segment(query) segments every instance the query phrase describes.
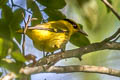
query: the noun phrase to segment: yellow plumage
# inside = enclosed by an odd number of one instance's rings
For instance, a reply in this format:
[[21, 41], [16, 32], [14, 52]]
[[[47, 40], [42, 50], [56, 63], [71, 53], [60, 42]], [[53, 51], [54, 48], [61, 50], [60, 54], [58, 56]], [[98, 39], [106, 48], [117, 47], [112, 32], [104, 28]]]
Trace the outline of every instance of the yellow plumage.
[[[81, 31], [80, 27], [73, 21], [68, 19], [63, 19], [65, 20], [51, 21], [46, 23], [40, 24], [37, 25], [33, 27], [29, 27], [27, 30], [26, 34], [31, 38], [35, 47], [41, 51], [50, 52], [54, 52], [56, 50], [64, 48], [66, 43], [67, 43], [73, 33], [78, 32], [82, 32], [80, 33], [86, 34], [82, 31]], [[16, 32], [20, 33], [23, 33], [23, 30], [21, 29]]]

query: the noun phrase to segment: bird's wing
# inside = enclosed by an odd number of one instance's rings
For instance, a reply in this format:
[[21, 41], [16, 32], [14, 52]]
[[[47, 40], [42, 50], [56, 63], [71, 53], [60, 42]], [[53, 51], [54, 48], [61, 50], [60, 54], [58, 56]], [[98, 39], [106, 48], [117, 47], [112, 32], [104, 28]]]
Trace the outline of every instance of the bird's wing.
[[43, 24], [37, 25], [33, 27], [28, 27], [29, 30], [35, 30], [33, 29], [42, 30], [47, 30], [52, 32], [59, 33], [67, 32], [67, 30], [65, 30], [65, 29], [60, 26], [62, 25], [58, 25], [54, 23], [49, 23], [51, 24], [47, 23], [49, 24]]
[[69, 33], [69, 31], [65, 24], [61, 22], [58, 21], [57, 23], [51, 23], [52, 28], [53, 28], [56, 33], [64, 33], [62, 32], [66, 33]]

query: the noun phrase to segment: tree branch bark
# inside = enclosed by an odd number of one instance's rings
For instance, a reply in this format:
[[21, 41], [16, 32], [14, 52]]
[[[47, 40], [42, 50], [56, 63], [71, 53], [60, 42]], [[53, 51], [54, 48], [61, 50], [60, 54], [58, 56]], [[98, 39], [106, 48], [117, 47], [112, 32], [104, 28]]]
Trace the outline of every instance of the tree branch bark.
[[26, 67], [21, 69], [20, 72], [21, 73], [27, 75], [29, 75], [35, 73], [67, 73], [80, 72], [95, 73], [105, 74], [114, 76], [119, 77], [120, 77], [120, 70], [117, 70], [105, 67], [97, 66], [83, 65], [72, 65], [68, 66], [52, 66], [49, 68], [48, 69], [49, 66], [44, 66], [30, 67]]
[[70, 50], [63, 52], [58, 53], [51, 55], [48, 56], [41, 59], [37, 62], [36, 66], [39, 66], [47, 64], [52, 64], [52, 65], [59, 61], [59, 60], [67, 58], [71, 58], [74, 57], [79, 58], [83, 55], [88, 53], [98, 51], [107, 49], [112, 50], [120, 50], [120, 43], [118, 42], [110, 42], [102, 43], [104, 42], [100, 42], [98, 43], [94, 43], [87, 46], [76, 49]]

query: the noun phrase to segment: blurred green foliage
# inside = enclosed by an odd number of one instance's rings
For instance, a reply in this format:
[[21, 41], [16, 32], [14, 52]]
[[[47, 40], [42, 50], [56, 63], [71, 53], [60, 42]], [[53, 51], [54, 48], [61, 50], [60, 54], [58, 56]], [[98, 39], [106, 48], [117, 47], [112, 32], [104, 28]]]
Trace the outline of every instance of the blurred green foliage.
[[[111, 5], [112, 5], [112, 0], [107, 0]], [[110, 11], [111, 10], [107, 7], [106, 6], [107, 10], [108, 14]]]
[[2, 76], [3, 72], [0, 72], [0, 78]]
[[32, 27], [33, 26], [37, 24], [41, 24], [40, 23], [42, 20], [42, 15], [39, 9], [39, 6], [32, 0], [27, 0], [27, 8], [32, 10], [33, 14], [32, 15], [33, 18], [37, 18], [37, 20], [34, 20], [30, 23], [32, 23]]
[[23, 65], [23, 63], [19, 62], [15, 62], [9, 59], [1, 59], [0, 62], [0, 64], [1, 62], [0, 67], [2, 67], [8, 70], [17, 74], [18, 74], [20, 69]]
[[[90, 44], [90, 41], [87, 37], [87, 36], [80, 33], [74, 33], [71, 37], [69, 41], [71, 41], [69, 42], [78, 47], [81, 47], [86, 46]], [[78, 24], [83, 31], [83, 27], [84, 27], [82, 24]]]
[[16, 61], [23, 62], [23, 64], [26, 60], [24, 56], [22, 56], [24, 55], [18, 52], [13, 52], [11, 55], [11, 57], [15, 59]]
[[[82, 24], [83, 25], [83, 29], [88, 33], [88, 38], [89, 38], [91, 43], [99, 42], [106, 38], [107, 37], [112, 35], [118, 29], [120, 25], [119, 21], [116, 17], [111, 11], [109, 12], [108, 13], [108, 9], [101, 0], [85, 0], [83, 3], [83, 0], [66, 0], [67, 4], [67, 10], [66, 8], [67, 17], [71, 18], [75, 20], [77, 20], [77, 22]], [[117, 57], [119, 54], [115, 52], [117, 51], [103, 50], [105, 51], [100, 51], [89, 53], [83, 56], [82, 57], [83, 60], [80, 63], [80, 65], [88, 64], [89, 65], [105, 66], [117, 68], [119, 69], [120, 64], [118, 64], [120, 60], [120, 58], [119, 56], [119, 61]], [[81, 73], [77, 75], [80, 75], [74, 77], [78, 77], [79, 80], [79, 76], [81, 77], [82, 77], [82, 80], [104, 80], [111, 79], [116, 80], [117, 78], [114, 79], [108, 76], [100, 75], [88, 73]], [[120, 6], [120, 0], [109, 0], [109, 1], [115, 10], [119, 13], [120, 11], [119, 4]], [[75, 61], [72, 62], [75, 63]], [[116, 67], [117, 64], [118, 66]]]
[[8, 2], [8, 0], [0, 0], [0, 8]]
[[61, 11], [55, 9], [51, 9], [47, 8], [44, 10], [47, 15], [49, 16], [48, 20], [50, 21], [55, 20], [65, 19], [66, 18], [64, 14], [61, 13]]
[[50, 9], [60, 9], [64, 8], [66, 4], [65, 0], [37, 0], [39, 3]]
[[80, 47], [89, 45], [90, 43], [89, 39], [84, 35], [80, 33], [75, 33], [71, 36], [70, 41], [71, 43], [76, 46]]

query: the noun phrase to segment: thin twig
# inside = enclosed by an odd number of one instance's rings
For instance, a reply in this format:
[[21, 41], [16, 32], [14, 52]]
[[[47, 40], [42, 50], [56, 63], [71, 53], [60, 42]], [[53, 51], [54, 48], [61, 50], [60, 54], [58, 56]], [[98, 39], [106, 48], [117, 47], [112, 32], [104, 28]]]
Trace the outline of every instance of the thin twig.
[[102, 1], [113, 13], [120, 21], [120, 16], [117, 12], [107, 0], [102, 0]]
[[116, 41], [120, 38], [120, 35], [118, 35], [113, 41], [115, 42]]
[[32, 12], [27, 10], [27, 9], [24, 8], [18, 5], [14, 4], [14, 2], [15, 1], [11, 0], [12, 7], [17, 7], [23, 9], [23, 10], [28, 12], [28, 13], [32, 14]]
[[27, 23], [25, 25], [24, 34], [25, 34], [28, 28], [28, 25], [31, 20], [30, 15], [28, 17]]
[[[116, 38], [120, 33], [120, 27], [113, 35], [103, 40], [102, 42], [107, 42], [111, 40]], [[117, 39], [118, 39], [118, 38], [117, 37]]]
[[25, 21], [25, 17], [23, 13], [22, 13], [24, 20], [25, 26], [23, 34], [23, 38], [22, 51], [24, 56], [25, 54], [25, 35], [28, 28], [28, 25], [31, 20], [30, 16], [29, 14], [27, 22]]
[[14, 4], [13, 0], [11, 0], [12, 7], [12, 9]]

